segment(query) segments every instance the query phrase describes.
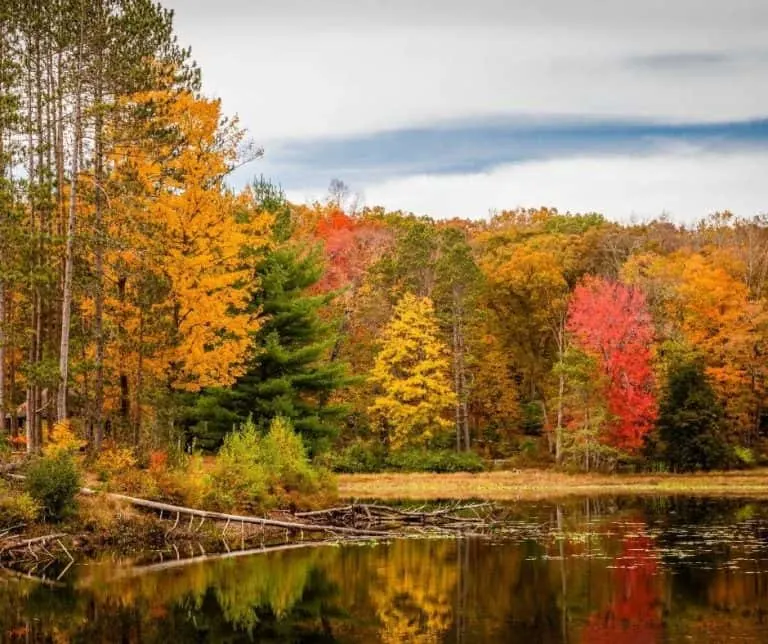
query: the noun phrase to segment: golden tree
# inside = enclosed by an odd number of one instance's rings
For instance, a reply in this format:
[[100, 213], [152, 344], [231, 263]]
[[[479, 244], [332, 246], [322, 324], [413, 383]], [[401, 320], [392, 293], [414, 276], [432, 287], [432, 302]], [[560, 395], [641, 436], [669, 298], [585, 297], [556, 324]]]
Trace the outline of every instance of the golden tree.
[[250, 308], [252, 290], [258, 286], [249, 259], [268, 244], [271, 216], [253, 207], [249, 193], [235, 194], [225, 185], [225, 177], [238, 162], [242, 133], [235, 122], [222, 119], [219, 102], [185, 92], [145, 92], [126, 99], [132, 115], [143, 115], [125, 126], [129, 134], [111, 155], [112, 181], [125, 188], [113, 202], [109, 233], [114, 242], [107, 256], [107, 278], [113, 286], [105, 300], [115, 340], [106, 352], [113, 369], [120, 372], [121, 407], [125, 407], [127, 381], [138, 390], [149, 380], [192, 392], [203, 387], [229, 385], [243, 372], [243, 363], [251, 345], [251, 333], [259, 328], [260, 320]]
[[455, 394], [451, 388], [449, 359], [447, 347], [441, 339], [432, 303], [429, 298], [418, 298], [408, 292], [400, 301], [382, 335], [382, 344], [370, 376], [381, 392], [375, 399], [369, 410], [381, 428], [385, 429], [392, 448], [398, 448], [408, 445], [423, 445], [441, 433], [451, 429], [452, 423], [445, 417], [455, 403]]

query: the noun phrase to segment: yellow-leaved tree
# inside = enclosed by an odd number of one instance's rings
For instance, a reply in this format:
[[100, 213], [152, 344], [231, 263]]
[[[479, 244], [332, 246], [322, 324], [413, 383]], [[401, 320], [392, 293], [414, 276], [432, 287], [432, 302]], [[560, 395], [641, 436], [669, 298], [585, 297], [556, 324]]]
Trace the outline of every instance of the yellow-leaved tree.
[[119, 406], [126, 416], [129, 405], [140, 414], [142, 390], [153, 382], [160, 386], [195, 391], [204, 387], [229, 385], [244, 371], [244, 361], [251, 346], [251, 335], [262, 323], [251, 306], [252, 289], [257, 288], [252, 261], [268, 243], [271, 216], [255, 207], [248, 191], [236, 195], [225, 183], [226, 176], [238, 163], [243, 134], [235, 121], [223, 120], [219, 101], [206, 99], [187, 92], [155, 92], [132, 95], [124, 100], [133, 119], [125, 126], [131, 136], [124, 136], [111, 154], [112, 181], [124, 189], [110, 204], [113, 212], [109, 233], [114, 242], [107, 254], [107, 279], [113, 287], [106, 296], [106, 307], [111, 323], [113, 341], [107, 346], [107, 362], [119, 374]]
[[451, 430], [452, 422], [446, 418], [455, 403], [455, 395], [451, 385], [448, 349], [441, 339], [432, 301], [428, 298], [419, 298], [407, 292], [396, 306], [392, 317], [382, 333], [382, 344], [369, 378], [380, 390], [369, 411], [381, 429], [385, 431], [391, 447], [396, 449], [408, 446], [423, 445], [440, 434]]

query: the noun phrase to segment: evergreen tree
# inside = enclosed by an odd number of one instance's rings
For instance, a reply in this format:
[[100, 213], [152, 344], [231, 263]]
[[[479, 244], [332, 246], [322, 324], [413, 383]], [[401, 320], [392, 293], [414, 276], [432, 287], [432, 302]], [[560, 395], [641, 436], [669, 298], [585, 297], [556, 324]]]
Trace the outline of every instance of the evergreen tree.
[[660, 409], [658, 423], [659, 453], [674, 471], [708, 470], [728, 466], [732, 461], [731, 451], [722, 434], [722, 424], [723, 412], [700, 359], [687, 358], [670, 368], [666, 390]]
[[255, 272], [261, 287], [252, 304], [254, 311], [260, 310], [266, 321], [253, 338], [254, 355], [246, 372], [231, 389], [209, 392], [196, 402], [194, 417], [199, 421], [196, 432], [202, 447], [214, 448], [231, 428], [251, 416], [258, 425], [265, 428], [274, 417], [281, 416], [291, 420], [313, 455], [325, 450], [338, 432], [338, 423], [346, 408], [333, 401], [333, 392], [351, 383], [345, 363], [326, 361], [326, 355], [336, 341], [335, 322], [323, 320], [321, 310], [332, 300], [333, 294], [314, 295], [310, 290], [322, 276], [323, 264], [317, 252], [301, 253], [296, 247], [285, 245], [270, 251]]

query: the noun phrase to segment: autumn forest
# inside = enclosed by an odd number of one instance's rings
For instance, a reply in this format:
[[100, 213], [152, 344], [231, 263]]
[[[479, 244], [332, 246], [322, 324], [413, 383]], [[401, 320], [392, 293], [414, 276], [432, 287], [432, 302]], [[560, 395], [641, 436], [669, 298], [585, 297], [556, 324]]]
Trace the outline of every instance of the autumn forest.
[[[153, 0], [0, 0], [0, 641], [74, 641], [561, 642], [764, 641], [768, 514], [768, 215], [721, 210], [694, 222], [682, 211], [633, 221], [614, 212], [571, 212], [553, 200], [450, 217], [365, 203], [373, 184], [354, 170], [380, 141], [455, 139], [492, 156], [496, 182], [538, 162], [539, 150], [516, 166], [489, 152], [497, 131], [537, 138], [511, 118], [495, 125], [436, 122], [419, 133], [394, 113], [315, 150], [356, 150], [345, 162], [351, 176], [324, 175], [316, 197], [298, 199], [298, 175], [273, 173], [269, 155], [288, 154], [278, 138], [259, 141], [228, 105], [232, 93], [213, 98], [203, 51], [250, 28], [249, 38], [290, 28], [291, 41], [273, 55], [297, 73], [281, 81], [294, 87], [323, 64], [304, 59], [321, 46], [306, 31], [355, 13], [366, 37], [338, 32], [331, 54], [378, 37], [410, 39], [411, 30], [458, 53], [453, 30], [434, 25], [434, 10], [478, 21], [464, 46], [503, 34], [503, 49], [522, 46], [491, 17], [498, 9], [510, 24], [523, 3], [412, 3], [392, 24], [376, 19], [379, 3], [303, 4], [302, 24], [282, 14], [284, 3], [176, 3], [179, 15]], [[727, 132], [730, 126], [696, 123], [688, 125], [550, 122], [543, 130], [568, 139], [550, 166], [590, 173], [597, 167], [570, 156], [576, 141], [591, 139], [597, 157], [648, 132]], [[681, 59], [650, 39], [627, 74], [629, 95], [653, 76], [664, 89]], [[289, 104], [255, 45], [235, 71], [281, 108]], [[572, 8], [556, 1], [550, 28], [560, 35]], [[417, 49], [379, 60], [387, 71], [419, 57]], [[408, 105], [430, 109], [433, 92], [427, 82]], [[685, 51], [684, 72], [714, 59]], [[195, 34], [194, 24], [206, 26], [193, 51], [177, 34]], [[588, 29], [613, 11], [630, 11], [599, 3]], [[380, 171], [389, 190], [418, 199], [395, 180]], [[311, 110], [323, 121], [322, 98], [306, 91]], [[478, 97], [484, 115], [504, 97]], [[282, 125], [305, 135], [296, 111]], [[432, 186], [463, 175], [436, 172]], [[585, 59], [566, 53], [575, 76]]]
[[[248, 422], [263, 433], [274, 419], [285, 420], [316, 462], [339, 471], [482, 469], [491, 459], [583, 470], [683, 470], [747, 467], [768, 457], [765, 350], [768, 333], [768, 221], [719, 212], [691, 227], [665, 219], [623, 224], [597, 213], [563, 213], [551, 208], [515, 209], [450, 220], [357, 205], [344, 181], [332, 180], [326, 200], [308, 205], [288, 202], [278, 177], [261, 177], [258, 158], [264, 153], [219, 103], [202, 93], [199, 68], [173, 35], [172, 14], [147, 0], [16, 2], [0, 5], [0, 408], [10, 446], [37, 454], [64, 423], [90, 453], [117, 446], [141, 453], [160, 451], [215, 453], [233, 430]], [[246, 166], [254, 177], [245, 188], [235, 188], [230, 176]]]

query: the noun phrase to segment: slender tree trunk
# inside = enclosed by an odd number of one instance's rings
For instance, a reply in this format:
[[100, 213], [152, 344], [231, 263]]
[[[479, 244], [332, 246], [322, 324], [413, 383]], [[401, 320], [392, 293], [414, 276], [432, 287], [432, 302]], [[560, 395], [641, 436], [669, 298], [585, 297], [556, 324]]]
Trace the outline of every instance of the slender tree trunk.
[[[35, 283], [34, 270], [37, 258], [31, 257], [30, 262], [30, 326], [31, 334], [28, 350], [28, 372], [26, 394], [26, 429], [27, 451], [32, 454], [37, 453], [40, 447], [37, 441], [38, 434], [36, 424], [36, 386], [37, 375], [35, 374], [38, 339], [34, 331], [37, 327], [38, 307], [38, 295]], [[31, 55], [32, 41], [32, 35], [28, 33], [27, 38], [26, 120], [27, 136], [27, 172], [29, 187], [29, 231], [32, 241], [39, 233], [37, 226], [37, 212], [38, 206], [34, 183], [37, 178], [35, 164], [35, 144], [33, 122], [33, 88]]]
[[66, 420], [67, 414], [68, 375], [71, 320], [74, 240], [76, 232], [77, 193], [82, 134], [82, 117], [81, 112], [82, 104], [81, 87], [82, 65], [83, 31], [83, 17], [81, 4], [80, 25], [80, 33], [78, 47], [75, 87], [74, 141], [72, 155], [71, 170], [70, 195], [66, 237], [65, 265], [62, 304], [60, 351], [59, 362], [59, 386], [57, 402], [57, 418], [60, 422]]
[[[48, 45], [46, 36], [38, 36], [35, 41], [35, 86], [36, 102], [35, 115], [37, 143], [37, 152], [39, 231], [37, 238], [36, 260], [37, 272], [42, 275], [45, 271], [45, 240], [47, 227], [50, 218], [51, 186], [46, 172], [45, 153], [49, 142], [46, 137], [44, 101], [43, 44]], [[35, 364], [43, 365], [45, 338], [44, 318], [46, 309], [42, 286], [38, 284], [36, 288], [37, 310], [35, 325]], [[42, 420], [43, 404], [43, 390], [39, 379], [34, 390], [34, 430], [36, 434], [35, 442], [39, 450], [43, 444], [43, 424]]]
[[[94, 321], [95, 359], [94, 424], [93, 447], [96, 452], [100, 451], [103, 434], [104, 363], [104, 336], [103, 332], [104, 284], [103, 245], [104, 241], [103, 220], [103, 126], [102, 103], [102, 65], [101, 48], [99, 47], [95, 85], [94, 100], [96, 111], [94, 128], [95, 140], [94, 160], [95, 188], [95, 215], [94, 226], [95, 230], [94, 261], [96, 283]], [[104, 11], [99, 1], [99, 11]]]
[[[5, 278], [1, 273], [4, 269], [4, 251], [5, 241], [2, 228], [0, 228], [0, 419], [4, 431], [6, 424], [5, 401], [6, 338], [5, 325], [6, 320], [5, 301]], [[5, 140], [5, 115], [0, 112], [0, 152], [0, 190], [5, 189], [4, 184], [8, 175], [8, 169], [12, 165], [10, 161], [6, 159]], [[6, 45], [8, 38], [4, 20], [0, 20], [0, 71], [5, 67], [7, 54]], [[11, 91], [5, 87], [4, 83], [0, 82], [0, 96]], [[4, 80], [0, 75], [0, 81]], [[10, 182], [8, 187], [10, 191]]]
[[463, 309], [461, 301], [461, 295], [457, 288], [453, 288], [453, 302], [452, 323], [454, 386], [457, 398], [455, 408], [456, 439], [457, 451], [461, 451], [462, 443], [465, 451], [470, 451], [470, 436], [468, 420], [465, 351], [465, 341], [463, 327]]
[[456, 401], [454, 413], [455, 419], [456, 449], [457, 453], [461, 451], [461, 441], [462, 437], [461, 428], [460, 403], [461, 391], [460, 381], [458, 344], [457, 333], [457, 325], [454, 314], [453, 326], [452, 324], [453, 364], [454, 388], [456, 395]]
[[144, 314], [140, 309], [139, 316], [139, 340], [135, 391], [136, 407], [133, 436], [134, 446], [138, 447], [141, 434], [142, 412], [143, 380], [143, 350], [144, 328]]
[[[5, 401], [5, 391], [6, 383], [5, 379], [6, 367], [6, 336], [5, 327], [6, 321], [5, 298], [5, 277], [0, 273], [0, 420], [4, 431], [6, 424]], [[4, 123], [0, 122], [0, 189], [2, 189], [2, 184], [6, 179], [6, 167], [11, 164], [6, 164], [4, 142]], [[0, 227], [0, 272], [4, 270], [4, 255], [3, 251], [5, 242], [2, 229]], [[0, 54], [0, 67], [4, 62], [4, 49], [3, 45], [5, 37], [4, 29], [0, 34]], [[0, 84], [0, 94], [6, 89]]]
[[[5, 283], [3, 279], [0, 279], [0, 416], [3, 430], [5, 430], [6, 424], [5, 397], [6, 380], [5, 376], [6, 370], [6, 343], [5, 324], [6, 320], [5, 301]], [[2, 266], [3, 259], [2, 250], [0, 247], [0, 266]]]
[[565, 375], [562, 368], [565, 354], [565, 337], [564, 320], [561, 320], [557, 330], [556, 337], [558, 352], [558, 360], [560, 368], [558, 378], [558, 392], [555, 436], [555, 460], [558, 465], [562, 463], [563, 451], [562, 443], [563, 433], [563, 417], [564, 405], [565, 383]]

